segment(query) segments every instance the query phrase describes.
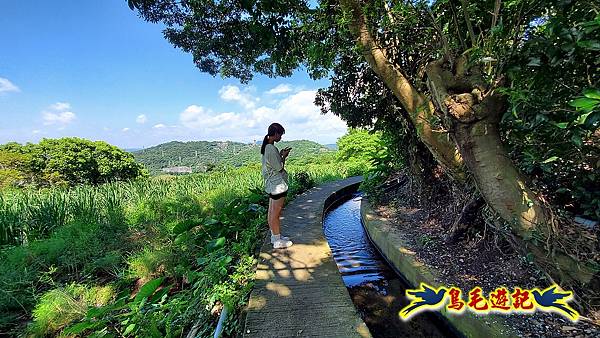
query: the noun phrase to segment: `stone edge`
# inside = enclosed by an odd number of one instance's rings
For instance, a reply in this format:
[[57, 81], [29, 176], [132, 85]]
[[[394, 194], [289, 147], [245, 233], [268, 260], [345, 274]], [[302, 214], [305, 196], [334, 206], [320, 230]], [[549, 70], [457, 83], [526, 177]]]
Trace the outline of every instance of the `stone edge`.
[[[438, 273], [433, 269], [426, 266], [415, 258], [413, 252], [409, 249], [404, 240], [388, 232], [381, 230], [381, 224], [388, 220], [381, 217], [374, 212], [367, 198], [364, 195], [361, 204], [361, 217], [363, 225], [373, 244], [387, 261], [391, 265], [401, 274], [411, 287], [417, 286], [421, 281], [436, 287], [441, 284], [435, 282]], [[444, 317], [462, 334], [466, 337], [517, 337], [513, 330], [505, 324], [505, 320], [496, 315], [477, 316], [467, 311], [461, 315], [450, 314], [444, 307], [438, 312]], [[493, 322], [484, 322], [484, 318], [491, 318]]]

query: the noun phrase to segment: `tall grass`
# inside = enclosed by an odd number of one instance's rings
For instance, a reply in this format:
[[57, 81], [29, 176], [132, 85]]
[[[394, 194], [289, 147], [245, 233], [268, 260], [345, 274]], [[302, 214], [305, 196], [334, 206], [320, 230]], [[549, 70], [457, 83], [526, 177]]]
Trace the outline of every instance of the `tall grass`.
[[[232, 332], [240, 329], [240, 309], [251, 288], [253, 253], [261, 232], [265, 230], [266, 197], [256, 193], [264, 188], [259, 164], [228, 171], [177, 177], [165, 176], [128, 182], [110, 183], [99, 186], [81, 186], [69, 189], [0, 191], [0, 265], [0, 331], [22, 333], [22, 320], [33, 312], [35, 323], [32, 330], [46, 330], [46, 334], [54, 334], [73, 320], [80, 321], [82, 314], [71, 300], [82, 301], [73, 295], [65, 298], [63, 292], [69, 283], [81, 283], [92, 286], [113, 284], [127, 295], [118, 302], [130, 302], [132, 283], [139, 283], [156, 277], [165, 278], [169, 284], [182, 286], [162, 303], [147, 305], [141, 313], [128, 315], [127, 320], [138, 321], [135, 335], [144, 336], [145, 328], [157, 324], [165, 334], [178, 336], [201, 316], [205, 316], [202, 326], [206, 332], [212, 332], [214, 321], [206, 306], [213, 307], [219, 299], [237, 304], [229, 326]], [[346, 177], [352, 174], [343, 163], [288, 166], [291, 196], [313, 185]], [[123, 319], [120, 311], [106, 310], [106, 325], [120, 326]], [[75, 314], [65, 321], [63, 313]], [[75, 306], [75, 312], [62, 308]], [[144, 325], [149, 319], [152, 325]], [[149, 316], [146, 311], [155, 311]]]
[[[255, 164], [226, 172], [218, 172], [178, 177], [158, 177], [134, 181], [109, 183], [99, 186], [79, 186], [71, 189], [51, 188], [42, 190], [6, 191], [0, 192], [0, 245], [19, 245], [46, 237], [57, 228], [73, 221], [102, 224], [120, 222], [124, 220], [125, 211], [130, 208], [154, 201], [170, 200], [178, 201], [185, 197], [195, 199], [201, 195], [203, 200], [217, 209], [223, 206], [231, 197], [243, 194], [252, 188], [263, 188], [263, 182], [260, 172], [260, 166]], [[335, 164], [328, 165], [310, 165], [288, 168], [292, 181], [295, 172], [305, 171], [317, 184], [347, 175], [345, 167]], [[185, 210], [174, 211], [182, 213], [179, 218], [184, 219], [186, 215]]]

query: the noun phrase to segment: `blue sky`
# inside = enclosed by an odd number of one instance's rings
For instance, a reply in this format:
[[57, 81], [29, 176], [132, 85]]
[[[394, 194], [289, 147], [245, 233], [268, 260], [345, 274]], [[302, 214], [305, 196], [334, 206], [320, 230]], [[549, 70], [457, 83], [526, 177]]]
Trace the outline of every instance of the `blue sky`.
[[162, 37], [161, 26], [144, 21], [128, 8], [125, 0], [88, 0], [40, 1], [0, 1], [0, 118], [0, 142], [36, 142], [45, 137], [75, 136], [95, 140], [104, 140], [124, 148], [146, 147], [173, 140], [229, 140], [243, 142], [262, 140], [270, 123], [279, 121], [287, 130], [282, 140], [309, 139], [325, 144], [334, 142], [346, 132], [346, 124], [333, 114], [322, 115], [312, 103], [317, 89], [328, 85], [329, 80], [312, 81], [301, 69], [291, 77], [271, 79], [258, 74], [247, 86], [234, 79], [224, 79], [200, 72], [192, 63], [192, 57], [175, 48]]

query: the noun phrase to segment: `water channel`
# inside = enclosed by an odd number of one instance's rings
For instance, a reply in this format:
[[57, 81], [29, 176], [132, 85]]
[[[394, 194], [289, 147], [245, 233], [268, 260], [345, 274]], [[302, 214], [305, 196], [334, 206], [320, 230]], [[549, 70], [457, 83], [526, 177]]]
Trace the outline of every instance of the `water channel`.
[[361, 191], [346, 195], [335, 202], [327, 208], [323, 221], [324, 232], [344, 282], [355, 305], [374, 338], [401, 337], [461, 337], [438, 313], [426, 312], [417, 315], [404, 323], [398, 315], [399, 311], [409, 303], [405, 295], [406, 288], [410, 288], [404, 279], [392, 269], [371, 242], [362, 224], [360, 209], [362, 195]]

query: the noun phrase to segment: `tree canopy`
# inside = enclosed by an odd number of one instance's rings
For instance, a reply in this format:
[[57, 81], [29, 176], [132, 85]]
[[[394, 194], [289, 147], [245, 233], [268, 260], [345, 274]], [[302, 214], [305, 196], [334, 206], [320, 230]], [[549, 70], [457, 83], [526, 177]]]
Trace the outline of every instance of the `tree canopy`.
[[[483, 199], [504, 221], [521, 240], [518, 244], [535, 255], [537, 262], [549, 268], [562, 278], [587, 283], [598, 276], [598, 255], [594, 254], [596, 237], [582, 236], [587, 231], [572, 223], [568, 218], [578, 214], [599, 218], [600, 186], [596, 172], [600, 157], [598, 128], [600, 121], [600, 8], [594, 2], [565, 0], [502, 0], [481, 2], [464, 0], [398, 1], [322, 0], [315, 8], [305, 1], [244, 0], [231, 2], [213, 1], [127, 0], [144, 20], [166, 24], [165, 36], [172, 44], [192, 54], [197, 68], [210, 74], [250, 81], [254, 72], [272, 76], [288, 76], [294, 68], [304, 67], [312, 78], [331, 77], [331, 87], [319, 90], [316, 102], [324, 111], [339, 115], [353, 127], [369, 127], [384, 131], [392, 142], [391, 151], [405, 153], [391, 158], [408, 161], [408, 167], [416, 176], [431, 173], [432, 166], [439, 166], [464, 194]], [[560, 242], [566, 235], [560, 228], [574, 229], [574, 247]]]
[[120, 180], [127, 180], [146, 175], [145, 169], [135, 161], [133, 155], [102, 141], [93, 141], [77, 138], [62, 138], [60, 139], [43, 139], [37, 144], [29, 143], [22, 145], [14, 142], [0, 145], [0, 186], [22, 186], [31, 185], [35, 186], [97, 184]]

